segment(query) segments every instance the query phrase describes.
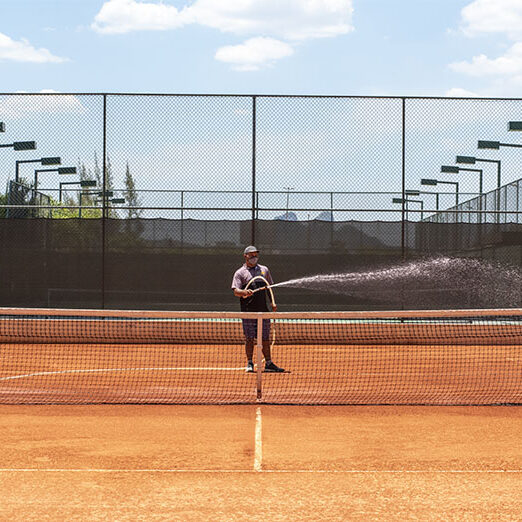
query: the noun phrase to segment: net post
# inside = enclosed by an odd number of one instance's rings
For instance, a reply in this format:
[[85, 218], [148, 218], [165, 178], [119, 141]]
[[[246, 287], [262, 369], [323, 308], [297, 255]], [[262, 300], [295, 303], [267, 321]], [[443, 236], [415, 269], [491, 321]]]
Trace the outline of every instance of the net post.
[[262, 331], [263, 321], [262, 316], [257, 318], [257, 329], [256, 352], [256, 362], [257, 366], [256, 379], [257, 401], [260, 401], [262, 398]]

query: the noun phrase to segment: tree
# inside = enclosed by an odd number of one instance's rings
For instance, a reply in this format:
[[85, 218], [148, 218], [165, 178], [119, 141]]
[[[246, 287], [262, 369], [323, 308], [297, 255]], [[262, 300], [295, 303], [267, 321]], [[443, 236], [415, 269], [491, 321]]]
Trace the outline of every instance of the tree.
[[141, 202], [138, 193], [136, 189], [135, 181], [130, 171], [129, 165], [127, 161], [126, 167], [125, 182], [125, 188], [124, 195], [128, 208], [128, 212], [127, 219], [137, 218], [141, 217], [143, 210], [135, 207], [141, 206]]
[[102, 175], [97, 156], [97, 154], [95, 151], [94, 156], [94, 176], [98, 187], [102, 187], [103, 183]]
[[[77, 199], [74, 204], [83, 207], [91, 207], [95, 206], [96, 191], [97, 192], [101, 191], [99, 183], [95, 178], [96, 176], [86, 167], [84, 163], [79, 160], [77, 170], [79, 175], [80, 181], [97, 181], [97, 187], [82, 187], [80, 191], [77, 192]], [[97, 218], [101, 217], [101, 211], [99, 210], [90, 208], [83, 210], [82, 208], [81, 217], [84, 218]], [[97, 166], [97, 158], [95, 152], [95, 173]], [[79, 212], [75, 215], [79, 217]]]
[[[108, 155], [106, 159], [105, 170], [105, 187], [104, 185], [103, 170], [99, 163], [98, 157], [95, 151], [94, 158], [94, 177], [96, 181], [99, 188], [98, 192], [106, 192], [113, 191], [113, 179], [112, 164]], [[117, 217], [117, 210], [110, 209], [108, 213], [108, 217]], [[107, 202], [110, 198], [107, 198], [106, 201]]]
[[[105, 189], [104, 189], [106, 193], [114, 191], [113, 171], [111, 162], [109, 156], [107, 156], [105, 168]], [[110, 207], [110, 201], [112, 197], [107, 195], [105, 201], [109, 207], [107, 215], [109, 217], [118, 218], [118, 211]]]

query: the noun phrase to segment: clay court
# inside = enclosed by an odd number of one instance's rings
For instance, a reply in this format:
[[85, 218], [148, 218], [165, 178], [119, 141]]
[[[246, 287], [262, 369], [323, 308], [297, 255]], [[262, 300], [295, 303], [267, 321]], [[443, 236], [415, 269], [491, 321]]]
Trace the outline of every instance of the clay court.
[[264, 314], [275, 319], [273, 354], [288, 371], [283, 374], [263, 374], [261, 358], [254, 374], [245, 373], [239, 314], [50, 310], [3, 310], [0, 388], [1, 441], [0, 480], [4, 500], [0, 507], [0, 517], [34, 520], [152, 520], [424, 519], [433, 520], [517, 519], [521, 510], [522, 452], [518, 443], [522, 429], [522, 369], [519, 310], [476, 312], [383, 312], [323, 314]]
[[1, 519], [50, 520], [296, 520], [380, 519], [385, 520], [517, 520], [521, 512], [522, 454], [519, 442], [522, 424], [520, 407], [477, 407], [253, 406], [123, 406], [92, 405], [86, 406], [0, 406], [2, 455], [0, 459]]

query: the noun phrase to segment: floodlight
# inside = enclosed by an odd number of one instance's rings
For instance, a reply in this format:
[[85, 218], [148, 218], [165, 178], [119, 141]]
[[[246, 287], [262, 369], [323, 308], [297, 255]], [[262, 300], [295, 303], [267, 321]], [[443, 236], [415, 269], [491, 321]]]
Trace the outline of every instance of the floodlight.
[[481, 149], [494, 149], [496, 150], [500, 149], [500, 142], [496, 141], [489, 141], [479, 140], [478, 143], [478, 148]]
[[456, 163], [467, 164], [475, 164], [477, 160], [475, 157], [463, 156], [457, 156], [456, 159]]
[[460, 168], [459, 167], [451, 166], [441, 166], [441, 172], [446, 173], [459, 173]]
[[76, 167], [59, 167], [57, 170], [60, 175], [76, 174]]
[[61, 163], [61, 158], [59, 157], [46, 157], [41, 159], [40, 161], [42, 165], [60, 165]]
[[25, 141], [21, 142], [14, 142], [13, 145], [13, 150], [16, 151], [31, 150], [35, 150], [36, 148], [36, 142], [34, 141]]

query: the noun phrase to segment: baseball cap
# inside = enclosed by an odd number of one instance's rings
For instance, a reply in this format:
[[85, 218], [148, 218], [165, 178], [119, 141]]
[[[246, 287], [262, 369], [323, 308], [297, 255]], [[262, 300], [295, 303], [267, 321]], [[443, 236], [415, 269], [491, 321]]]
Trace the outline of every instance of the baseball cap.
[[244, 251], [244, 255], [248, 254], [249, 253], [257, 252], [259, 251], [255, 246], [251, 245], [252, 246], [247, 246]]

